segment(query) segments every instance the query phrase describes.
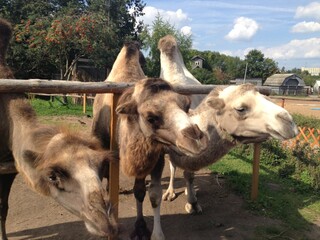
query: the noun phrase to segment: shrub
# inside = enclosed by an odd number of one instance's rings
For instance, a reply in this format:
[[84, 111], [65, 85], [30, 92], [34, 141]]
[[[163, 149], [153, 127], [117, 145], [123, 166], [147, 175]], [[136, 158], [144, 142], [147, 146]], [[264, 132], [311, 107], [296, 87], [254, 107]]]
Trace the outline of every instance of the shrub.
[[292, 115], [295, 123], [299, 126], [307, 127], [312, 128], [320, 129], [320, 120], [312, 117], [308, 117], [301, 114], [294, 114]]

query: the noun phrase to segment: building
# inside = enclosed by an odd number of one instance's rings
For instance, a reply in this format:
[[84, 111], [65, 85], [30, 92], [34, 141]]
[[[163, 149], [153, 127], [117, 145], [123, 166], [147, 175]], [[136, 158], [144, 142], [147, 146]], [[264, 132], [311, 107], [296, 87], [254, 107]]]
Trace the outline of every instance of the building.
[[271, 87], [274, 94], [285, 95], [298, 95], [305, 94], [306, 90], [305, 89], [305, 84], [304, 80], [297, 75], [295, 74], [275, 74], [266, 79], [266, 80], [263, 85]]
[[243, 78], [236, 78], [238, 79], [232, 80], [231, 79], [230, 84], [234, 84], [239, 85], [246, 83], [250, 83], [257, 86], [262, 86], [262, 78], [249, 78], [244, 80]]
[[314, 83], [313, 90], [314, 94], [320, 94], [320, 80], [316, 80], [315, 85]]
[[303, 72], [304, 71], [308, 71], [311, 76], [320, 76], [320, 68], [311, 68], [301, 67], [301, 71]]
[[191, 59], [192, 63], [192, 69], [199, 68], [203, 68], [203, 66], [204, 58], [203, 58], [199, 56], [195, 56]]

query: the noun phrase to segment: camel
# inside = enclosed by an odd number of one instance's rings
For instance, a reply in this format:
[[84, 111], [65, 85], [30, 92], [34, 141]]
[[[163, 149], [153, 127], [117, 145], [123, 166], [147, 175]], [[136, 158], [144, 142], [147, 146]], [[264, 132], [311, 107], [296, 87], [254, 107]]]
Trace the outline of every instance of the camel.
[[[105, 81], [106, 82], [125, 82], [134, 83], [146, 77], [141, 67], [140, 62], [143, 56], [139, 49], [139, 44], [136, 42], [128, 42], [124, 44], [114, 63], [110, 73]], [[98, 138], [101, 142], [104, 148], [109, 149], [110, 143], [110, 131], [111, 107], [113, 96], [113, 94], [96, 94], [94, 100], [93, 109], [93, 113], [92, 134]]]
[[[187, 113], [190, 106], [190, 98], [186, 96], [174, 92], [171, 85], [162, 79], [156, 78], [145, 78], [139, 62], [139, 50], [136, 44], [125, 44], [120, 52], [106, 81], [121, 82], [134, 82], [134, 86], [126, 90], [121, 96], [118, 103], [116, 111], [119, 116], [117, 134], [118, 138], [120, 162], [122, 172], [135, 179], [133, 188], [136, 201], [137, 211], [137, 215], [134, 232], [130, 235], [132, 239], [147, 239], [151, 238], [157, 240], [164, 239], [164, 235], [162, 231], [160, 222], [161, 182], [160, 183], [164, 161], [164, 153], [170, 149], [180, 154], [193, 156], [201, 153], [206, 148], [208, 139], [199, 129], [197, 125], [191, 123]], [[105, 147], [108, 147], [109, 141], [109, 130], [104, 127], [106, 122], [110, 122], [110, 96], [106, 94], [98, 96], [95, 100], [94, 109], [94, 120], [92, 132], [99, 137]], [[147, 228], [143, 215], [143, 203], [146, 192], [145, 178], [151, 174], [151, 183], [149, 189], [149, 196], [152, 206], [154, 214], [154, 223], [152, 236]]]
[[[160, 77], [174, 85], [201, 85], [201, 83], [189, 72], [184, 63], [183, 58], [176, 40], [174, 36], [170, 35], [166, 35], [166, 36], [160, 39], [158, 43], [158, 48], [160, 51], [160, 56], [161, 68]], [[192, 109], [199, 105], [205, 96], [206, 95], [200, 94], [195, 94], [191, 96], [192, 103], [190, 108]]]
[[[118, 225], [114, 219], [112, 209], [107, 192], [103, 189], [102, 180], [102, 172], [109, 161], [117, 161], [113, 153], [102, 148], [98, 140], [63, 128], [44, 125], [39, 123], [35, 111], [23, 94], [7, 93], [9, 94], [0, 94], [0, 163], [14, 161], [16, 169], [23, 177], [28, 186], [37, 193], [51, 197], [72, 213], [80, 217], [84, 222], [89, 232], [93, 234], [106, 237], [116, 235], [118, 231]], [[1, 216], [0, 239], [7, 240], [5, 225], [8, 209], [8, 198], [16, 173], [0, 174], [0, 206]], [[5, 64], [5, 54], [11, 34], [11, 25], [6, 21], [0, 18], [0, 78], [13, 78], [13, 74]]]
[[[239, 143], [247, 144], [261, 142], [271, 138], [282, 140], [289, 139], [297, 135], [298, 130], [289, 113], [284, 109], [268, 100], [269, 99], [258, 92], [253, 85], [246, 84], [238, 86], [230, 86], [224, 89], [218, 88], [211, 91], [205, 99], [194, 109], [190, 111], [189, 115], [193, 122], [199, 126], [200, 130], [207, 134], [209, 141], [208, 148], [197, 157], [182, 156], [170, 151], [170, 168], [171, 172], [169, 185], [167, 190], [163, 195], [163, 200], [174, 200], [176, 197], [174, 190], [174, 179], [175, 171], [177, 166], [184, 170], [184, 177], [186, 181], [186, 185], [187, 203], [185, 208], [188, 213], [201, 213], [202, 209], [198, 202], [193, 188], [194, 172], [202, 168], [210, 165], [217, 161], [226, 154]], [[161, 53], [161, 74], [166, 80], [175, 79], [180, 79], [179, 84], [191, 84], [188, 79], [192, 78], [194, 84], [197, 81], [186, 68], [182, 58], [176, 41], [174, 37], [169, 35], [160, 39], [158, 46]]]

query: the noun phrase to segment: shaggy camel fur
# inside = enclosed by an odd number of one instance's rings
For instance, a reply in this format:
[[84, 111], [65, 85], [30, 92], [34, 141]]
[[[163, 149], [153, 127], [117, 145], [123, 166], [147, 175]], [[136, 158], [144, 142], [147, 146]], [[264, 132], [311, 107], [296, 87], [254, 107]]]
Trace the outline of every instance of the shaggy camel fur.
[[150, 236], [143, 218], [142, 206], [146, 191], [145, 182], [146, 175], [151, 175], [151, 183], [149, 189], [149, 195], [154, 213], [154, 226], [151, 239], [164, 239], [160, 222], [161, 186], [161, 178], [164, 161], [164, 153], [170, 150], [182, 154], [192, 156], [200, 154], [206, 148], [208, 139], [199, 129], [197, 125], [191, 123], [187, 114], [190, 104], [189, 98], [174, 92], [170, 84], [161, 79], [154, 79], [150, 78], [141, 80], [135, 84], [134, 89], [130, 89], [125, 92], [120, 99], [117, 109], [119, 115], [119, 137], [120, 159], [122, 170], [125, 174], [135, 177], [134, 192], [137, 204], [137, 218], [135, 226], [135, 230], [131, 236], [133, 238], [143, 239]]
[[[124, 173], [135, 178], [134, 191], [137, 207], [137, 217], [134, 231], [130, 237], [134, 239], [146, 239], [150, 238], [150, 233], [147, 228], [143, 215], [143, 211], [142, 206], [146, 192], [145, 179], [147, 175], [151, 174], [151, 184], [149, 190], [149, 195], [154, 212], [154, 226], [152, 234], [152, 239], [164, 239], [160, 223], [160, 214], [161, 188], [160, 181], [163, 168], [164, 158], [164, 154], [167, 149], [172, 149], [175, 151], [189, 155], [199, 154], [207, 146], [207, 139], [195, 124], [191, 124], [190, 120], [186, 113], [190, 105], [190, 99], [173, 91], [171, 85], [161, 79], [145, 78], [139, 63], [139, 50], [136, 44], [131, 43], [124, 46], [118, 56], [107, 81], [120, 82], [135, 82], [135, 86], [125, 91], [119, 100], [117, 111], [119, 115], [118, 136], [121, 168]], [[110, 123], [110, 108], [111, 98], [106, 94], [98, 96], [95, 100], [94, 109], [95, 117], [92, 132], [98, 136], [102, 133], [104, 134], [99, 138], [104, 142], [104, 146], [108, 147], [109, 141], [108, 137], [109, 129], [105, 129], [106, 121]]]
[[[0, 94], [0, 161], [14, 161], [17, 170], [22, 175], [29, 186], [35, 191], [46, 196], [50, 196], [71, 212], [81, 218], [90, 232], [100, 236], [113, 236], [117, 234], [118, 228], [113, 216], [108, 194], [103, 188], [101, 180], [103, 171], [109, 160], [116, 160], [111, 153], [103, 149], [97, 139], [54, 127], [43, 125], [38, 122], [35, 112], [23, 95], [12, 93], [8, 94]], [[0, 186], [1, 234], [0, 239], [7, 239], [6, 234], [5, 223], [8, 211], [8, 197], [15, 174], [2, 174], [0, 178]], [[5, 65], [4, 52], [8, 43], [7, 33], [11, 33], [11, 25], [4, 20], [0, 20], [0, 50], [1, 62], [0, 69], [6, 69], [6, 71], [0, 71], [0, 78], [8, 78], [13, 76]]]
[[[201, 155], [196, 157], [180, 156], [171, 151], [170, 156], [170, 165], [171, 173], [169, 187], [163, 196], [163, 200], [172, 200], [176, 197], [173, 185], [176, 165], [184, 170], [184, 176], [186, 180], [187, 186], [186, 192], [188, 200], [186, 207], [186, 211], [190, 213], [203, 211], [197, 201], [193, 187], [194, 172], [217, 161], [239, 143], [248, 143], [261, 142], [271, 137], [280, 140], [293, 138], [297, 133], [297, 128], [288, 112], [270, 101], [265, 97], [256, 91], [252, 85], [243, 85], [241, 86], [231, 86], [225, 89], [217, 89], [212, 91], [201, 103], [196, 109], [190, 112], [190, 116], [193, 122], [197, 124], [203, 132], [207, 133], [209, 140], [209, 147]], [[190, 84], [186, 79], [190, 74], [186, 69], [175, 38], [171, 36], [164, 36], [159, 42], [158, 46], [161, 53], [161, 68], [163, 76], [169, 81], [178, 77], [182, 80], [179, 84]]]

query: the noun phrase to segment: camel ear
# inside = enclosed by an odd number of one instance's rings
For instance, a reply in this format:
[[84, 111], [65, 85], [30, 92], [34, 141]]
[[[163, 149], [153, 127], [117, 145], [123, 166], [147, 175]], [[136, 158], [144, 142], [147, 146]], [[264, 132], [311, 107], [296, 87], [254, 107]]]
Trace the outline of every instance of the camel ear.
[[135, 114], [139, 113], [137, 111], [137, 104], [135, 100], [129, 100], [129, 101], [119, 104], [116, 109], [116, 113], [119, 114]]
[[224, 100], [216, 96], [214, 97], [209, 97], [207, 100], [207, 104], [211, 107], [217, 110], [220, 110], [224, 108], [225, 106]]
[[35, 151], [28, 150], [24, 150], [23, 153], [23, 158], [27, 164], [34, 168], [36, 167], [36, 160], [39, 156], [39, 153], [33, 152]]

